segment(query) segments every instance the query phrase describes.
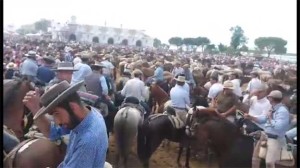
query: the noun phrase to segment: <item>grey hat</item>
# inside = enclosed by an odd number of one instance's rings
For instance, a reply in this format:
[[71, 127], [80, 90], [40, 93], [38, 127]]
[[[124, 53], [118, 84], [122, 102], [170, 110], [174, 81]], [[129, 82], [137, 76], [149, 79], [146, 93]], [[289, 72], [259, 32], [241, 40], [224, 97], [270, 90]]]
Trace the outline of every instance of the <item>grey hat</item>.
[[271, 91], [269, 95], [267, 97], [277, 98], [281, 99], [282, 97], [282, 92], [278, 90], [274, 90], [272, 91]]
[[103, 68], [107, 67], [103, 64], [99, 62], [94, 63], [96, 64], [89, 65], [92, 67], [97, 67]]
[[56, 69], [53, 69], [53, 71], [76, 71], [79, 69], [74, 69], [73, 63], [69, 62], [61, 62], [60, 64], [59, 62]]
[[62, 81], [61, 83], [55, 84], [48, 89], [42, 96], [40, 101], [42, 105], [41, 109], [36, 113], [33, 119], [35, 120], [42, 115], [49, 112], [60, 103], [70, 95], [74, 93], [79, 90], [82, 85], [83, 85], [84, 81], [79, 82], [73, 85], [71, 85], [66, 81]]
[[50, 62], [55, 62], [55, 58], [52, 56], [43, 56], [42, 58], [45, 60], [52, 61]]
[[24, 55], [27, 57], [36, 57], [36, 52], [31, 50], [32, 51], [30, 51], [26, 54]]

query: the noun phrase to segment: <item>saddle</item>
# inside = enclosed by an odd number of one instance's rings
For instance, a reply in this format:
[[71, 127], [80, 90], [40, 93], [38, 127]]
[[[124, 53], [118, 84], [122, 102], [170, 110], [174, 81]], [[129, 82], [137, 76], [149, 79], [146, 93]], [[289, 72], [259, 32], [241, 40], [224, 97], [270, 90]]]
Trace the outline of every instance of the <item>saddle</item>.
[[126, 107], [136, 108], [136, 109], [140, 111], [140, 114], [142, 118], [146, 112], [144, 108], [144, 107], [139, 104], [132, 103], [128, 103], [124, 102], [120, 107], [120, 109]]

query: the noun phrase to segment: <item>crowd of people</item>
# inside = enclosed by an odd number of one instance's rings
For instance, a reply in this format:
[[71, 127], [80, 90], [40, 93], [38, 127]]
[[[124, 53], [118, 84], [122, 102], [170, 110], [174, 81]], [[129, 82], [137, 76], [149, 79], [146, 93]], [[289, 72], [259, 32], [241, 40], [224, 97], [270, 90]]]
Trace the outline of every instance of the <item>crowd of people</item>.
[[[115, 73], [118, 65], [115, 59], [122, 56], [129, 56], [133, 55], [149, 63], [154, 69], [151, 79], [170, 95], [171, 105], [175, 110], [177, 116], [185, 123], [187, 113], [186, 106], [191, 106], [191, 93], [197, 85], [189, 69], [192, 62], [200, 61], [204, 66], [211, 65], [235, 64], [238, 68], [245, 64], [252, 64], [266, 71], [271, 71], [277, 66], [293, 68], [289, 63], [267, 58], [257, 62], [254, 57], [234, 57], [215, 55], [204, 55], [197, 53], [185, 52], [179, 53], [175, 51], [156, 49], [146, 49], [118, 46], [95, 46], [88, 44], [67, 44], [60, 42], [33, 41], [20, 40], [16, 41], [4, 40], [4, 79], [12, 79], [19, 76], [24, 77], [35, 83], [45, 87], [45, 93], [40, 97], [38, 90], [28, 92], [23, 101], [25, 105], [34, 115], [35, 123], [43, 134], [53, 140], [59, 139], [62, 135], [70, 134], [70, 141], [65, 159], [59, 167], [73, 167], [77, 165], [89, 167], [103, 167], [108, 147], [108, 139], [107, 132], [103, 118], [96, 108], [84, 105], [76, 91], [88, 92], [99, 96], [109, 106], [113, 105], [113, 94], [119, 91], [123, 97], [136, 97], [148, 116], [152, 112], [147, 102], [149, 98], [149, 92], [145, 87], [149, 79], [144, 74], [142, 70], [127, 65], [134, 62], [131, 57], [125, 60], [126, 64], [120, 73], [122, 86], [118, 87], [115, 82], [117, 77]], [[255, 71], [251, 71], [251, 79], [244, 91], [242, 88], [238, 73], [234, 72], [229, 72], [229, 79], [223, 82], [219, 80], [217, 76], [212, 75], [204, 87], [208, 90], [207, 97], [212, 108], [222, 117], [226, 118], [233, 123], [245, 125], [248, 132], [259, 130], [264, 130], [268, 136], [268, 151], [266, 157], [266, 163], [272, 167], [280, 156], [280, 151], [287, 141], [291, 142], [296, 136], [296, 124], [292, 122], [296, 119], [296, 114], [292, 116], [287, 106], [282, 103], [283, 95], [282, 91], [274, 90], [267, 94], [267, 85], [259, 79], [259, 74]], [[176, 83], [172, 88], [165, 88], [166, 78], [164, 72], [164, 62], [169, 56], [174, 56], [183, 60], [189, 60], [184, 63], [179, 61], [175, 63], [171, 73]], [[248, 109], [243, 111], [243, 120], [237, 120], [236, 113], [241, 103], [248, 105]], [[249, 93], [248, 97], [243, 96], [243, 92]], [[151, 64], [152, 60], [159, 60]]]

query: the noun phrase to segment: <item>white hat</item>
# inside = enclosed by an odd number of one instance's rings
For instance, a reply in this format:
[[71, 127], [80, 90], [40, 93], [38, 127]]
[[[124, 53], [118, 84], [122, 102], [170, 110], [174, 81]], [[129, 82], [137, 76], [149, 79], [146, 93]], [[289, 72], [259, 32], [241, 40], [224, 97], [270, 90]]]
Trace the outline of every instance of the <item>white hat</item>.
[[223, 85], [223, 88], [232, 89], [233, 91], [234, 87], [234, 86], [232, 82], [230, 81], [225, 81]]
[[180, 75], [176, 78], [175, 79], [176, 81], [181, 82], [185, 82], [185, 76], [180, 76]]

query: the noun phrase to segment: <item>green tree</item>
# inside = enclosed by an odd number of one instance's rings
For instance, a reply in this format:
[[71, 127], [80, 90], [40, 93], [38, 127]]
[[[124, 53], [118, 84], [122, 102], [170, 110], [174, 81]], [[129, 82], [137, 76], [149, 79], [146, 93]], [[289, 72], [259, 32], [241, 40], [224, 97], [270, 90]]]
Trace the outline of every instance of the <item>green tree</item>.
[[201, 46], [202, 52], [203, 54], [204, 50], [204, 47], [209, 45], [210, 44], [210, 40], [206, 37], [198, 37], [194, 39], [194, 44], [197, 46]]
[[285, 47], [287, 43], [287, 41], [281, 38], [277, 37], [260, 37], [256, 39], [255, 38], [254, 44], [262, 51], [266, 51], [269, 58], [270, 54], [274, 51], [277, 54], [284, 54], [286, 53], [286, 49]]
[[46, 19], [42, 19], [34, 23], [35, 29], [35, 30], [40, 31], [47, 32], [48, 31], [48, 27], [52, 26], [51, 25], [51, 21]]
[[195, 38], [184, 38], [183, 40], [183, 44], [187, 46], [188, 50], [189, 51], [195, 47], [192, 46], [196, 46], [195, 43]]
[[230, 30], [232, 33], [230, 45], [234, 50], [236, 50], [241, 46], [247, 43], [247, 38], [244, 34], [244, 33], [243, 29], [239, 26], [234, 26], [236, 27], [231, 27]]
[[168, 40], [169, 44], [172, 44], [177, 46], [177, 48], [183, 44], [182, 38], [178, 37], [173, 37]]
[[154, 47], [159, 48], [157, 47], [161, 46], [161, 41], [159, 39], [155, 38], [153, 44]]
[[227, 48], [226, 46], [221, 43], [218, 45], [218, 49], [220, 53], [222, 53], [226, 52]]
[[210, 44], [206, 46], [205, 51], [206, 52], [208, 52], [210, 54], [215, 53], [216, 49], [215, 45], [214, 44]]
[[21, 35], [25, 35], [31, 33], [37, 33], [37, 31], [35, 29], [33, 24], [26, 24], [28, 25], [23, 25], [18, 29], [15, 31]]
[[246, 45], [244, 45], [238, 50], [241, 51], [245, 52], [249, 51], [249, 49]]

